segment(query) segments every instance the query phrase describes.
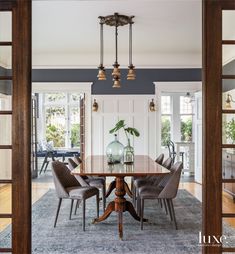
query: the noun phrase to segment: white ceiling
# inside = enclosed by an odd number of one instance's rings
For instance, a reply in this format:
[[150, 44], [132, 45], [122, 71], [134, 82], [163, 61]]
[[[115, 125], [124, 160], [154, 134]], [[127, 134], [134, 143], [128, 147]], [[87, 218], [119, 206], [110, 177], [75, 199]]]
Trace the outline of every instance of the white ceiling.
[[[142, 1], [134, 0], [122, 0], [102, 1], [98, 0], [88, 1], [33, 1], [33, 65], [91, 66], [97, 66], [99, 63], [99, 21], [98, 16], [105, 16], [116, 12], [127, 15], [135, 15], [133, 29], [133, 61], [136, 67], [144, 66], [148, 67], [163, 66], [201, 66], [201, 27], [202, 21], [200, 0], [146, 0]], [[114, 28], [107, 26], [104, 27], [105, 59], [105, 66], [111, 66], [114, 61]], [[119, 63], [125, 67], [128, 63], [128, 26], [119, 28]]]
[[[202, 11], [201, 0], [105, 0], [33, 0], [33, 16], [32, 33], [33, 65], [36, 67], [96, 67], [99, 63], [99, 21], [98, 16], [103, 16], [112, 14], [116, 12], [127, 15], [135, 15], [133, 29], [133, 62], [136, 67], [201, 67], [202, 57]], [[104, 25], [104, 37], [105, 49], [104, 62], [106, 67], [111, 66], [114, 61], [114, 29]], [[128, 26], [119, 28], [119, 61], [122, 66], [128, 66]], [[223, 16], [225, 24], [230, 24], [231, 20], [235, 22], [235, 14]], [[235, 38], [235, 30], [227, 25], [224, 28], [224, 32], [227, 36], [232, 34]], [[232, 59], [235, 54], [231, 54], [231, 50], [226, 50], [223, 62], [228, 61]], [[1, 54], [0, 62], [4, 62], [9, 65], [5, 57], [4, 61], [4, 54]]]

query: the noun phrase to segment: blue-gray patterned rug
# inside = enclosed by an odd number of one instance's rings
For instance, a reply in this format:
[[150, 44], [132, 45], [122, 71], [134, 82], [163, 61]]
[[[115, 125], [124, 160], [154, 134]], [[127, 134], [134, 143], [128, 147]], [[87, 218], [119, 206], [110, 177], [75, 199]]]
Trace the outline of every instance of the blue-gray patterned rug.
[[[154, 201], [147, 201], [145, 205], [145, 217], [149, 219], [149, 222], [144, 224], [144, 230], [141, 232], [139, 223], [130, 216], [129, 213], [124, 213], [124, 238], [121, 242], [118, 237], [117, 228], [117, 221], [116, 214], [112, 213], [106, 221], [96, 224], [91, 223], [95, 215], [95, 198], [87, 201], [86, 222], [86, 231], [82, 232], [82, 223], [81, 210], [79, 209], [77, 215], [73, 215], [72, 220], [69, 220], [70, 201], [65, 199], [62, 203], [61, 209], [56, 228], [53, 228], [54, 219], [57, 206], [57, 198], [54, 190], [50, 190], [38, 201], [33, 206], [32, 229], [33, 227], [32, 240], [33, 253], [38, 254], [73, 254], [77, 253], [86, 254], [109, 254], [113, 253], [138, 254], [153, 254], [157, 253], [168, 254], [197, 254], [202, 252], [198, 242], [199, 231], [201, 231], [201, 203], [185, 190], [179, 190], [177, 198], [174, 200], [175, 210], [179, 230], [175, 230], [173, 225], [170, 221], [169, 216], [166, 216], [164, 209], [161, 209], [159, 204]], [[0, 247], [8, 246], [10, 237], [9, 228], [0, 233]], [[227, 234], [234, 235], [235, 230], [228, 226]], [[113, 199], [112, 195], [107, 201]]]

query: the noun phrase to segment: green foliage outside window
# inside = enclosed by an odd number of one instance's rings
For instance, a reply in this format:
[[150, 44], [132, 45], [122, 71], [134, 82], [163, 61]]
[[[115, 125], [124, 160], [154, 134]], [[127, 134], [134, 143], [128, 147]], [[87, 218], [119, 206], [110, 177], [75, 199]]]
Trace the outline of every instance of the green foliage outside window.
[[234, 145], [235, 141], [235, 120], [233, 117], [229, 122], [225, 122], [224, 125], [226, 137], [227, 139], [231, 139], [231, 140]]
[[54, 147], [64, 147], [65, 145], [65, 141], [64, 136], [65, 132], [63, 128], [53, 125], [49, 124], [46, 129], [46, 138], [47, 142], [52, 141], [53, 141]]
[[181, 119], [181, 141], [192, 141], [192, 119], [187, 119], [189, 120], [183, 121]]
[[170, 132], [171, 126], [170, 119], [166, 117], [162, 117], [161, 128], [161, 146], [167, 146], [167, 143], [170, 139]]
[[71, 138], [70, 136], [71, 142], [71, 147], [79, 147], [80, 145], [80, 124], [73, 124], [71, 127]]

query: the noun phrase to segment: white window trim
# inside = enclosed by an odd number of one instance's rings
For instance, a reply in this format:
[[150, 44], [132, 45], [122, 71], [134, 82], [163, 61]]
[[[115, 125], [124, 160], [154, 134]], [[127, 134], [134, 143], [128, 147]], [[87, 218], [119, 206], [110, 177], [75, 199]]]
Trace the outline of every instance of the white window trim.
[[32, 85], [32, 93], [40, 93], [55, 92], [82, 93], [80, 94], [85, 93], [85, 101], [86, 105], [85, 110], [85, 126], [86, 124], [85, 133], [85, 144], [86, 142], [85, 150], [86, 156], [91, 155], [91, 87], [93, 83], [94, 82], [33, 82]]

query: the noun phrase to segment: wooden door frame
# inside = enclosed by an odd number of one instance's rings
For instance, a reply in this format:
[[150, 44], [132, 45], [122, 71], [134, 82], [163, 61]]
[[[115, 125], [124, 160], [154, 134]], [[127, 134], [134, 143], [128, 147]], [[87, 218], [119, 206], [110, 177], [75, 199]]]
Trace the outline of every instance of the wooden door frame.
[[17, 0], [16, 8], [13, 9], [13, 111], [12, 148], [13, 146], [12, 153], [13, 158], [12, 163], [13, 189], [12, 197], [13, 197], [12, 211], [13, 215], [12, 221], [13, 243], [12, 242], [13, 253], [17, 254], [22, 253], [26, 254], [31, 253], [31, 172], [31, 164], [30, 160], [31, 154], [31, 74], [32, 65], [31, 60], [31, 42], [32, 4], [31, 0], [24, 1], [20, 0]]
[[[30, 166], [31, 100], [31, 0], [24, 1], [20, 0], [12, 1], [1, 1], [0, 6], [7, 8], [15, 1], [16, 5], [13, 9], [13, 116], [13, 137], [12, 152], [13, 156], [12, 165], [13, 184], [12, 211], [13, 253], [17, 254], [22, 253], [26, 254], [31, 253], [31, 175]], [[220, 40], [222, 35], [222, 31], [220, 19], [221, 17], [221, 12], [219, 8], [226, 3], [233, 5], [235, 0], [203, 0], [203, 113], [203, 152], [204, 156], [203, 161], [203, 234], [207, 236], [212, 235], [221, 235], [222, 231], [221, 214], [222, 216], [222, 184], [221, 155], [221, 143], [222, 139], [221, 130], [221, 107], [222, 109], [221, 100], [221, 64], [222, 60]], [[221, 253], [221, 246], [216, 247], [205, 245], [203, 248], [203, 253]]]
[[30, 166], [31, 144], [31, 67], [32, 69], [31, 60], [31, 0], [4, 0], [0, 2], [0, 11], [12, 11], [12, 43], [8, 44], [12, 46], [12, 116], [12, 145], [8, 147], [12, 149], [12, 180], [6, 180], [6, 182], [12, 184], [12, 214], [7, 214], [7, 218], [12, 218], [12, 248], [2, 249], [0, 251], [16, 254], [22, 253], [27, 254], [31, 254], [31, 173]]
[[[221, 152], [222, 144], [222, 84], [221, 80], [222, 74], [222, 10], [225, 8], [235, 8], [235, 0], [203, 0], [203, 81], [203, 156], [203, 208], [202, 212], [203, 218], [203, 235], [207, 237], [210, 236], [214, 236], [218, 237], [222, 236], [222, 150]], [[214, 245], [215, 241], [210, 244], [203, 245], [203, 253], [209, 254], [211, 253], [215, 254], [224, 252], [221, 244]]]

